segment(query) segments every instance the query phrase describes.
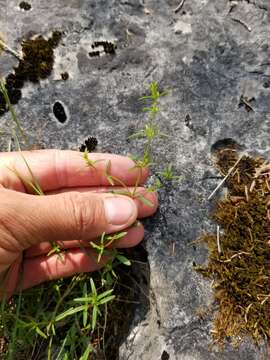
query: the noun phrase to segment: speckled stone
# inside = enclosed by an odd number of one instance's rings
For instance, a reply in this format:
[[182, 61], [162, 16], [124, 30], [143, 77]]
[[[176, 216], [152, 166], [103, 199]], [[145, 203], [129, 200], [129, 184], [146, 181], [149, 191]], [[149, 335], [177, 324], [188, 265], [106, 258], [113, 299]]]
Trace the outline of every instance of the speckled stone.
[[[206, 200], [219, 181], [209, 177], [216, 174], [211, 162], [210, 150], [213, 143], [224, 138], [232, 138], [247, 149], [270, 156], [269, 105], [270, 89], [268, 85], [270, 74], [270, 0], [236, 1], [237, 6], [231, 8], [232, 2], [225, 0], [186, 0], [180, 12], [174, 13], [178, 0], [34, 0], [30, 12], [21, 11], [17, 0], [0, 1], [0, 14], [1, 32], [9, 45], [18, 50], [22, 39], [32, 34], [50, 35], [52, 31], [58, 29], [64, 32], [60, 45], [55, 51], [55, 68], [50, 78], [37, 84], [29, 83], [24, 87], [21, 100], [15, 108], [27, 132], [44, 147], [76, 148], [89, 136], [97, 137], [100, 151], [109, 151], [125, 154], [138, 152], [141, 148], [133, 141], [126, 141], [131, 130], [139, 128], [146, 120], [139, 97], [145, 93], [145, 86], [155, 79], [163, 89], [170, 89], [169, 95], [162, 100], [162, 111], [158, 119], [162, 131], [171, 135], [169, 141], [159, 141], [153, 150], [161, 163], [172, 162], [181, 181], [165, 188], [160, 193], [161, 207], [156, 216], [146, 222], [146, 235], [145, 246], [149, 254], [150, 274], [149, 294], [150, 307], [145, 319], [138, 312], [125, 341], [120, 348], [120, 360], [131, 360], [256, 360], [261, 358], [264, 349], [255, 347], [249, 339], [237, 350], [228, 345], [223, 352], [211, 348], [211, 315], [201, 321], [196, 314], [197, 308], [206, 306], [212, 302], [210, 284], [193, 270], [193, 262], [202, 263], [206, 258], [206, 250], [190, 243], [204, 231], [214, 229], [208, 217], [210, 205]], [[91, 44], [99, 39], [117, 43], [116, 54], [90, 58]], [[68, 120], [61, 125], [53, 115], [53, 105], [57, 100], [63, 104], [68, 114]], [[17, 60], [6, 54], [0, 57], [1, 75], [9, 74]], [[241, 95], [256, 98], [252, 104], [254, 111], [247, 112], [239, 103]], [[2, 129], [8, 129], [9, 115], [0, 119]], [[7, 149], [8, 138], [1, 137], [1, 149]], [[61, 78], [62, 72], [68, 72], [69, 78], [65, 82]]]

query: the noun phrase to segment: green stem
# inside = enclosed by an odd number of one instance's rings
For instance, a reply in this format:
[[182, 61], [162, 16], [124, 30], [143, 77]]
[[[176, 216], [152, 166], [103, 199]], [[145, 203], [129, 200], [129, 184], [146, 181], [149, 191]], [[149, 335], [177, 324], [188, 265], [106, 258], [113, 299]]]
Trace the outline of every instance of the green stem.
[[12, 106], [10, 100], [7, 90], [4, 83], [0, 79], [0, 91], [1, 91], [8, 106], [8, 108], [12, 116], [12, 118], [18, 129], [21, 135], [22, 136], [27, 147], [30, 147], [29, 141], [22, 127]]

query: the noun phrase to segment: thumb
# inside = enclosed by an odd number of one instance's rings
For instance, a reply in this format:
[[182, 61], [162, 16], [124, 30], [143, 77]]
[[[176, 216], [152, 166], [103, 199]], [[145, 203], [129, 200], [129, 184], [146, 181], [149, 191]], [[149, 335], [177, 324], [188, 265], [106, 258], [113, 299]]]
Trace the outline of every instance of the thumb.
[[13, 239], [23, 250], [35, 244], [46, 241], [69, 240], [79, 239], [86, 240], [96, 238], [104, 232], [110, 233], [125, 229], [134, 223], [138, 214], [137, 206], [131, 198], [122, 195], [100, 194], [88, 192], [83, 193], [77, 192], [71, 192], [54, 195], [42, 196], [37, 196], [20, 193], [9, 190], [0, 190], [0, 232], [8, 232], [8, 237]]

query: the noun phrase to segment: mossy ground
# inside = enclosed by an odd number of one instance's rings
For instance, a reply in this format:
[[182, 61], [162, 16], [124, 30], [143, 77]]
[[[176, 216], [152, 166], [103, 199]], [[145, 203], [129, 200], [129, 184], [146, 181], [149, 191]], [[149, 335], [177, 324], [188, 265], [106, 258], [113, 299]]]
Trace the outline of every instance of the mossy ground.
[[239, 151], [230, 146], [224, 149], [218, 149], [215, 153], [215, 162], [221, 174], [226, 176], [232, 167], [235, 167], [226, 181], [227, 191], [226, 197], [218, 201], [212, 215], [218, 226], [216, 233], [203, 235], [200, 240], [207, 244], [209, 252], [208, 264], [201, 266], [196, 266], [195, 269], [211, 280], [215, 298], [218, 308], [215, 314], [212, 333], [215, 343], [222, 345], [229, 339], [237, 346], [246, 336], [251, 336], [257, 345], [263, 340], [270, 346], [270, 165], [262, 158], [257, 158], [246, 155], [239, 155]]

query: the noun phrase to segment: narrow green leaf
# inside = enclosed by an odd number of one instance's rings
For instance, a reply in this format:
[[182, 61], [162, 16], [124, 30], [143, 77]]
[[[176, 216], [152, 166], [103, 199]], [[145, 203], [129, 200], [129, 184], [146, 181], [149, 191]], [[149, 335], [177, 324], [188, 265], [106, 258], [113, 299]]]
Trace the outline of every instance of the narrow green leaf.
[[47, 335], [42, 331], [41, 330], [37, 325], [35, 328], [36, 333], [38, 334], [45, 339], [47, 339]]
[[112, 176], [107, 176], [107, 179], [111, 186], [114, 186], [115, 184], [113, 179]]
[[142, 195], [139, 195], [136, 197], [146, 205], [150, 207], [154, 207], [154, 205], [151, 201], [147, 199]]
[[94, 331], [96, 327], [97, 319], [98, 310], [96, 305], [95, 307], [94, 305], [92, 313], [92, 331]]
[[108, 272], [106, 275], [106, 284], [107, 286], [111, 286], [113, 282], [113, 280], [111, 274]]
[[[85, 327], [87, 326], [88, 314], [88, 310], [89, 304], [87, 300], [85, 303], [85, 308], [83, 312], [83, 326]], [[87, 283], [85, 282], [83, 286], [83, 296], [86, 297], [87, 297]]]
[[[12, 119], [23, 138], [26, 145], [29, 146], [29, 140], [25, 133], [24, 129], [23, 129], [10, 101], [9, 95], [5, 85], [3, 81], [0, 78], [0, 91], [3, 95], [6, 103], [11, 114]], [[14, 129], [15, 137], [15, 139], [17, 139], [17, 135]]]
[[109, 295], [113, 292], [113, 289], [109, 289], [111, 290], [108, 290], [97, 296], [97, 299], [98, 301], [103, 298]]
[[63, 341], [59, 352], [57, 356], [56, 360], [60, 360], [62, 359], [61, 354], [62, 356], [63, 351], [68, 340], [68, 336], [67, 334]]
[[97, 291], [95, 285], [95, 284], [92, 278], [90, 278], [91, 289], [92, 293], [96, 298], [97, 295]]
[[99, 305], [101, 305], [109, 302], [113, 300], [114, 298], [115, 300], [115, 295], [113, 295], [102, 299], [99, 303]]
[[62, 252], [61, 248], [57, 243], [53, 242], [52, 244], [51, 242], [52, 248], [47, 254], [47, 257], [51, 257], [50, 256], [55, 254], [60, 255], [61, 259], [63, 259], [61, 252]]
[[108, 236], [108, 240], [110, 241], [111, 240], [117, 240], [122, 238], [127, 235], [127, 232], [122, 232], [118, 233], [114, 234], [115, 235]]
[[38, 190], [37, 193], [37, 194], [41, 195], [45, 195], [42, 189], [38, 180], [34, 174], [33, 173], [27, 161], [23, 155], [22, 153], [21, 155], [22, 157], [33, 180], [33, 184], [36, 189]]
[[81, 305], [83, 306], [75, 307], [76, 308], [73, 307], [60, 314], [57, 317], [56, 315], [55, 321], [57, 322], [62, 320], [67, 317], [75, 314], [76, 313], [83, 311], [85, 307], [85, 305]]
[[88, 314], [88, 305], [86, 304], [84, 309], [83, 312], [83, 326], [85, 327], [87, 326]]
[[91, 345], [88, 345], [88, 346], [83, 354], [80, 358], [79, 360], [89, 360], [89, 355], [92, 353], [93, 349]]
[[97, 250], [101, 250], [102, 248], [102, 247], [93, 242], [90, 242], [91, 246], [95, 249]]
[[85, 296], [87, 297], [82, 297], [73, 299], [74, 302], [86, 302], [91, 303], [93, 299], [91, 296]]
[[[112, 190], [111, 193], [121, 195], [130, 196], [130, 192], [126, 190]], [[129, 170], [131, 170], [130, 168]]]
[[144, 97], [140, 97], [139, 100], [144, 100], [153, 99], [153, 97], [151, 96], [142, 96]]
[[118, 254], [116, 257], [121, 263], [127, 266], [131, 266], [131, 261], [125, 257], [126, 256], [120, 255]]
[[118, 277], [114, 270], [112, 268], [111, 272], [113, 276], [117, 279]]

